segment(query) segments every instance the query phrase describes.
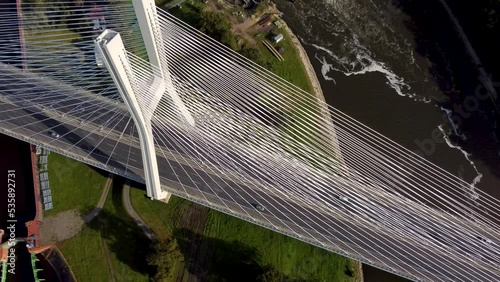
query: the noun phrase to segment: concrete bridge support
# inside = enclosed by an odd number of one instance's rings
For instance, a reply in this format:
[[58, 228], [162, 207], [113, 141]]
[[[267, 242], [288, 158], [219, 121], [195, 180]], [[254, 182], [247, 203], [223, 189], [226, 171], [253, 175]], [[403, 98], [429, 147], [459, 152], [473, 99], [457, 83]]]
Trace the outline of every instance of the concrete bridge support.
[[[147, 116], [140, 107], [136, 95], [133, 90], [130, 79], [126, 73], [131, 73], [131, 69], [120, 34], [111, 30], [105, 30], [95, 41], [96, 46], [102, 57], [104, 62], [118, 89], [134, 121], [138, 131], [140, 142], [144, 170], [144, 174], [147, 190], [148, 197], [159, 200], [166, 201], [170, 198], [171, 194], [162, 190], [160, 181], [150, 117]], [[163, 92], [161, 88], [158, 92], [160, 96]]]

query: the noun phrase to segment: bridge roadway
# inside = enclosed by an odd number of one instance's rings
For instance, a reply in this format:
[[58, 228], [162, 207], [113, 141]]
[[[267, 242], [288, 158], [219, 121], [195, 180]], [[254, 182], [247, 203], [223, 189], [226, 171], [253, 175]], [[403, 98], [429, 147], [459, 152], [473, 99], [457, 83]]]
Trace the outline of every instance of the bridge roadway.
[[[474, 271], [480, 269], [489, 271], [488, 280], [498, 280], [500, 274], [496, 265], [489, 263], [486, 259], [476, 260], [475, 269], [465, 267], [472, 259], [462, 254], [462, 248], [468, 247], [457, 242], [451, 247], [442, 248], [433, 244], [415, 244], [415, 233], [395, 235], [390, 233], [379, 225], [366, 221], [357, 222], [354, 209], [344, 207], [345, 213], [330, 214], [320, 205], [308, 205], [292, 194], [287, 197], [262, 186], [242, 183], [238, 177], [232, 178], [229, 174], [221, 175], [210, 169], [202, 169], [185, 161], [180, 161], [178, 155], [166, 157], [160, 154], [158, 161], [161, 173], [161, 180], [166, 190], [182, 197], [291, 236], [304, 241], [412, 279], [426, 278], [430, 280], [455, 281], [466, 281], [477, 280], [480, 276]], [[0, 94], [3, 98], [4, 103], [0, 105], [0, 130], [7, 134], [35, 144], [39, 144], [84, 162], [142, 182], [142, 165], [138, 142], [132, 138], [123, 138], [117, 143], [118, 130], [110, 134], [108, 127], [101, 132], [90, 124], [82, 128], [77, 124], [61, 124], [73, 118], [78, 120], [85, 116], [85, 111], [72, 111], [77, 102], [87, 106], [88, 97], [64, 95], [66, 89], [62, 86], [53, 85], [49, 79], [33, 80], [30, 91], [0, 85]], [[49, 92], [60, 86], [63, 90], [49, 99], [63, 103], [59, 111], [69, 111], [63, 118], [59, 113], [51, 117], [47, 113], [32, 114], [40, 110], [35, 106], [30, 107], [23, 101], [29, 101], [35, 103], [40, 94]], [[22, 80], [22, 85], [26, 85], [26, 77], [17, 71], [2, 67], [1, 79], [8, 75], [14, 85], [16, 79]], [[252, 203], [264, 203], [274, 203], [274, 205], [266, 205], [267, 210], [262, 213], [254, 209]], [[448, 218], [458, 225], [475, 229], [473, 223], [467, 223], [460, 219]], [[366, 199], [353, 197], [351, 201], [365, 206], [370, 204]], [[62, 136], [56, 139], [46, 133], [51, 129]], [[456, 255], [452, 263], [447, 263], [448, 251]], [[355, 203], [344, 203], [332, 201], [336, 205], [355, 205]], [[83, 137], [83, 142], [77, 146], [72, 145]], [[93, 122], [100, 123], [107, 121], [104, 117]], [[16, 96], [21, 94], [25, 100], [16, 100]], [[409, 208], [413, 215], [418, 217], [417, 211]], [[496, 244], [500, 244], [499, 238], [491, 238]], [[88, 109], [96, 106], [90, 100]], [[457, 230], [445, 230], [457, 235]], [[427, 266], [418, 266], [417, 261], [421, 262]], [[126, 128], [126, 122], [118, 128]], [[403, 215], [408, 211], [400, 210]]]

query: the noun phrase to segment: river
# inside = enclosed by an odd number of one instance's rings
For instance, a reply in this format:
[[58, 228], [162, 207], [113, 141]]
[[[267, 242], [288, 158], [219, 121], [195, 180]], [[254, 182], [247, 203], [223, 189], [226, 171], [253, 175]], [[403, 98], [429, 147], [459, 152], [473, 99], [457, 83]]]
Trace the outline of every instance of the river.
[[[500, 200], [500, 149], [496, 124], [499, 120], [498, 101], [493, 97], [486, 95], [485, 87], [479, 78], [481, 73], [478, 69], [484, 67], [471, 58], [471, 48], [485, 44], [472, 37], [469, 47], [447, 12], [465, 15], [457, 6], [447, 11], [442, 1], [423, 0], [419, 1], [375, 0], [324, 0], [312, 1], [298, 0], [293, 4], [284, 0], [276, 0], [277, 8], [285, 13], [283, 18], [300, 39], [310, 58], [318, 75], [327, 102], [332, 106], [348, 114], [409, 149], [420, 154], [451, 173], [459, 177]], [[392, 281], [387, 276], [371, 268], [365, 267], [366, 281]], [[500, 83], [495, 82], [495, 70], [485, 69], [488, 74], [494, 73], [491, 81], [496, 90], [500, 90]], [[442, 137], [437, 142], [430, 141], [436, 132]], [[478, 55], [480, 60], [488, 61], [484, 51]], [[458, 24], [463, 24], [463, 19], [457, 15]], [[465, 22], [465, 35], [470, 26]]]
[[[6, 231], [4, 239], [5, 241], [10, 234], [11, 230], [6, 230], [6, 227], [12, 224], [15, 225], [14, 233], [17, 238], [22, 238], [27, 236], [27, 230], [25, 223], [33, 219], [36, 211], [33, 189], [33, 183], [30, 146], [29, 144], [4, 135], [0, 135], [0, 154], [2, 157], [0, 164], [0, 171], [3, 175], [1, 178], [5, 186], [0, 189], [0, 227]], [[19, 243], [16, 247], [16, 254], [15, 271], [16, 275], [8, 274], [7, 281], [34, 281], [33, 274], [31, 270], [31, 263], [30, 256], [25, 243]], [[8, 192], [7, 187], [7, 171], [15, 170], [15, 210], [14, 214], [16, 223], [9, 223], [9, 213], [7, 207], [7, 196]]]

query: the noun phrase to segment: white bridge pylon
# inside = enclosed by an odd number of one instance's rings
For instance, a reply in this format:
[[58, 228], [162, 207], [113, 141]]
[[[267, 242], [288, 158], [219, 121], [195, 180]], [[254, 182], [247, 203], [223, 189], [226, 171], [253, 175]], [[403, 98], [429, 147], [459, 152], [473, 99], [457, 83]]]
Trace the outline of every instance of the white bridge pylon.
[[[151, 124], [151, 116], [144, 115], [139, 105], [138, 101], [127, 73], [131, 73], [131, 68], [128, 62], [127, 57], [123, 43], [119, 33], [111, 30], [106, 30], [94, 41], [112, 78], [135, 123], [139, 137], [144, 170], [144, 177], [147, 189], [147, 196], [153, 199], [168, 201], [171, 194], [161, 189], [161, 186], [157, 162]], [[165, 89], [164, 84], [160, 84], [155, 96], [159, 95], [158, 102]]]
[[135, 93], [128, 74], [132, 73], [123, 42], [119, 33], [112, 30], [106, 30], [94, 41], [111, 76], [137, 127], [139, 136], [144, 170], [144, 176], [147, 189], [147, 195], [152, 199], [168, 201], [172, 194], [162, 190], [160, 180], [151, 121], [153, 114], [164, 94], [167, 93], [173, 104], [177, 109], [182, 117], [190, 126], [194, 126], [194, 120], [179, 96], [174, 86], [167, 65], [162, 65], [160, 56], [163, 52], [161, 34], [157, 25], [157, 15], [155, 2], [151, 0], [133, 0], [133, 4], [150, 63], [159, 70], [159, 74], [153, 74], [153, 79], [150, 86], [151, 91], [148, 92], [147, 103], [139, 103], [139, 93]]

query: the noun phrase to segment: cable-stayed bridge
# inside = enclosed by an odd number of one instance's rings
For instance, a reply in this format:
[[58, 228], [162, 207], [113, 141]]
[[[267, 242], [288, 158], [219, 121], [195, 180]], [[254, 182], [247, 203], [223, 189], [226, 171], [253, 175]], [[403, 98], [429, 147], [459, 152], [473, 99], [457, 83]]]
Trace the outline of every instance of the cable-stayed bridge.
[[[156, 9], [151, 1], [80, 2], [20, 3], [0, 6], [0, 132], [45, 147], [67, 156], [140, 182], [149, 180], [144, 165], [156, 161], [161, 191], [149, 189], [155, 186], [153, 181], [148, 184], [148, 195], [160, 199], [171, 193], [337, 253], [414, 280], [455, 281], [500, 281], [500, 236], [498, 221], [498, 201], [358, 122], [212, 40], [165, 12]], [[144, 141], [149, 133], [152, 141], [147, 148]], [[132, 100], [128, 101], [124, 91], [132, 95]], [[265, 206], [262, 212], [256, 205]]]

